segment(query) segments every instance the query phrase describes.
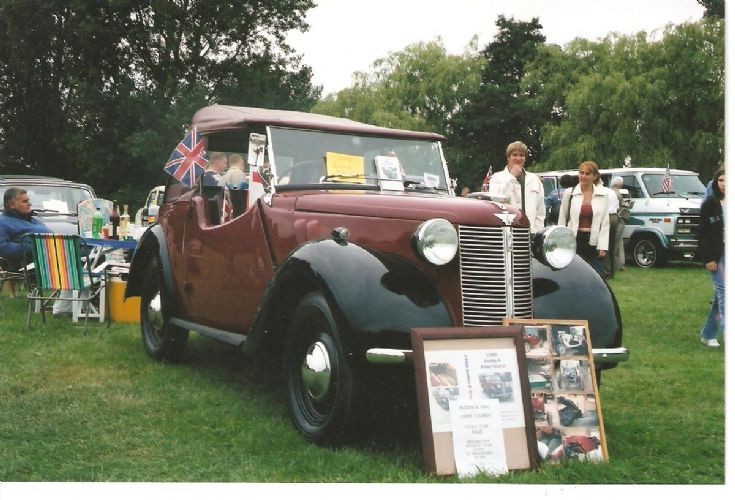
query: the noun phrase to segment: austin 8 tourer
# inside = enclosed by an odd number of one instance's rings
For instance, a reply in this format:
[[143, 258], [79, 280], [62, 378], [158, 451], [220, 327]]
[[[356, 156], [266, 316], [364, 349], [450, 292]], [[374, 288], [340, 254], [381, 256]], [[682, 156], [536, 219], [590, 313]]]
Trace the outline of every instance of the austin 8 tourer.
[[[350, 435], [356, 417], [370, 413], [368, 393], [389, 394], [401, 381], [413, 386], [410, 330], [422, 327], [468, 327], [501, 325], [505, 317], [588, 319], [599, 370], [612, 367], [628, 355], [622, 344], [622, 323], [614, 295], [594, 271], [574, 254], [574, 241], [566, 228], [550, 227], [532, 236], [527, 218], [518, 210], [499, 201], [456, 197], [442, 151], [443, 136], [436, 133], [398, 130], [318, 114], [216, 105], [199, 110], [192, 121], [205, 142], [207, 153], [238, 154], [247, 159], [250, 175], [246, 190], [199, 184], [190, 187], [169, 177], [156, 221], [140, 239], [131, 266], [126, 296], [141, 296], [141, 326], [144, 348], [156, 360], [180, 356], [191, 331], [240, 347], [249, 356], [271, 356], [282, 363], [290, 411], [296, 429], [314, 443], [334, 443]], [[405, 370], [380, 387], [374, 382], [398, 365]]]

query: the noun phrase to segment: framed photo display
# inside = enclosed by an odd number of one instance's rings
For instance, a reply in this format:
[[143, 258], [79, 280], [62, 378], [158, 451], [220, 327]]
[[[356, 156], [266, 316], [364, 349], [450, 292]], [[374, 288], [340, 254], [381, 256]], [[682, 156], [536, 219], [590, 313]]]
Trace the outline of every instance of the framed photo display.
[[538, 458], [522, 332], [522, 327], [510, 327], [448, 328], [421, 328], [412, 330], [411, 336], [414, 358], [420, 426], [425, 467], [428, 472], [440, 475], [458, 474], [463, 477], [483, 472], [497, 476], [511, 471], [533, 468], [537, 465]]
[[522, 327], [536, 438], [541, 460], [557, 464], [563, 459], [573, 459], [597, 462], [606, 461], [608, 457], [601, 409], [587, 321], [570, 320], [516, 319], [505, 318], [504, 325]]

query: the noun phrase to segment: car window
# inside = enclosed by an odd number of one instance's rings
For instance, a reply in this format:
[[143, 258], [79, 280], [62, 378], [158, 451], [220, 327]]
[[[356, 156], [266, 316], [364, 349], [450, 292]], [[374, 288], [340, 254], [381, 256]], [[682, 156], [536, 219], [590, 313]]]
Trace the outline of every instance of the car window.
[[643, 191], [635, 175], [623, 175], [623, 185], [622, 187], [628, 190], [631, 198], [644, 198]]
[[556, 178], [550, 177], [543, 177], [542, 180], [544, 189], [544, 193], [546, 197], [547, 196], [555, 189], [556, 189]]
[[377, 186], [380, 180], [376, 164], [384, 161], [389, 166], [395, 166], [396, 173], [407, 185], [408, 190], [412, 187], [434, 187], [446, 193], [447, 185], [439, 142], [407, 139], [363, 136], [316, 131], [285, 129], [272, 127], [270, 131], [274, 156], [273, 166], [277, 186], [329, 183], [345, 183]]
[[650, 196], [657, 196], [661, 197], [674, 196], [680, 196], [687, 197], [696, 196], [700, 197], [704, 196], [705, 191], [705, 187], [696, 175], [685, 175], [671, 174], [671, 185], [669, 193], [664, 193], [662, 188], [663, 174], [655, 173], [657, 174], [646, 174], [642, 175], [643, 182]]
[[[31, 201], [33, 210], [40, 213], [52, 213], [56, 212], [64, 214], [76, 214], [78, 203], [84, 200], [93, 198], [94, 197], [91, 191], [79, 186], [43, 185], [45, 186], [37, 186], [23, 187], [27, 192]], [[3, 196], [8, 187], [0, 188], [0, 196]]]

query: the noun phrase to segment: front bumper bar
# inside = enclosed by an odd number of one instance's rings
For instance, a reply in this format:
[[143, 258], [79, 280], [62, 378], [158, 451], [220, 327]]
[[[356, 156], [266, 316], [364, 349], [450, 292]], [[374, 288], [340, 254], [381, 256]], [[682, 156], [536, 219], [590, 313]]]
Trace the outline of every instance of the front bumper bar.
[[[366, 358], [369, 362], [377, 364], [398, 364], [412, 362], [413, 358], [413, 350], [408, 350], [381, 348], [374, 348], [366, 350]], [[613, 348], [602, 349], [592, 348], [593, 359], [596, 364], [607, 364], [623, 362], [629, 360], [629, 352], [627, 348], [623, 347]]]

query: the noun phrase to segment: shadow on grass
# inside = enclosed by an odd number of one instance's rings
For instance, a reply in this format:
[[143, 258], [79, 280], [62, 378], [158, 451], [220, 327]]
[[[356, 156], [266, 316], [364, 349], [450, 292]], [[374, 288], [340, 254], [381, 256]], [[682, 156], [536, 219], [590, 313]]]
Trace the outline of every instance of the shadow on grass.
[[[421, 447], [412, 370], [408, 367], [374, 367], [381, 372], [364, 377], [364, 389], [359, 396], [364, 399], [361, 411], [346, 447], [378, 453], [397, 449], [413, 451]], [[230, 385], [235, 391], [246, 391], [250, 397], [266, 402], [280, 416], [288, 416], [288, 398], [285, 376], [278, 354], [271, 353], [261, 356], [247, 356], [239, 348], [191, 333], [186, 350], [176, 365], [185, 366], [219, 384]]]

